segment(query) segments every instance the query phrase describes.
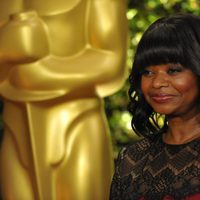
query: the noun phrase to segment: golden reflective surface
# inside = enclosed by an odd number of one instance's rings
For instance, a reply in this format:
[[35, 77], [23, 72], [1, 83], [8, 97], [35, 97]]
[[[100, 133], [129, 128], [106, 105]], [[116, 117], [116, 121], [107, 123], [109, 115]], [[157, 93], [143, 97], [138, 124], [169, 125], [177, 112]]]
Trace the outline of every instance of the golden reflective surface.
[[127, 34], [126, 7], [126, 2], [122, 0], [50, 0], [0, 0], [0, 93], [4, 101], [4, 111], [5, 131], [1, 149], [1, 182], [2, 193], [5, 200], [104, 200], [108, 199], [109, 187], [112, 174], [112, 160], [110, 138], [103, 108], [102, 98], [111, 94], [118, 90], [123, 83], [124, 79]]

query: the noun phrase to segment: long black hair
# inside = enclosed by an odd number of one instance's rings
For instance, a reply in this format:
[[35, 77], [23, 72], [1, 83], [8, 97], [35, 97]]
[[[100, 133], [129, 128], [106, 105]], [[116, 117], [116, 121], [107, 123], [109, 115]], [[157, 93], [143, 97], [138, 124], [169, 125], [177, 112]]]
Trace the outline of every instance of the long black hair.
[[156, 135], [161, 133], [165, 131], [168, 127], [167, 119], [165, 117], [163, 125], [161, 125], [157, 122], [160, 116], [158, 113], [155, 113], [151, 106], [145, 100], [141, 90], [141, 75], [143, 70], [147, 67], [153, 65], [165, 64], [172, 63], [178, 63], [187, 68], [190, 68], [198, 77], [199, 89], [200, 87], [200, 17], [189, 14], [177, 14], [161, 18], [156, 21], [152, 24], [149, 27], [144, 33], [137, 47], [131, 72], [129, 78], [130, 85], [129, 94], [130, 102], [129, 106], [129, 110], [132, 115], [132, 122], [131, 122], [133, 130], [138, 134], [143, 136], [152, 138]]

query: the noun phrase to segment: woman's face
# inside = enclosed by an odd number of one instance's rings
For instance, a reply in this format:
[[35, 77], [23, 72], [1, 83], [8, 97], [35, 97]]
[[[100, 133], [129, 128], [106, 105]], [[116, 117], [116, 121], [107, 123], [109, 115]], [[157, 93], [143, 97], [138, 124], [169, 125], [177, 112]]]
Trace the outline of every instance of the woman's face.
[[192, 114], [196, 113], [197, 104], [196, 103], [197, 97], [199, 96], [199, 92], [197, 80], [197, 76], [189, 69], [185, 68], [178, 64], [166, 64], [162, 65], [158, 65], [147, 67], [142, 74], [141, 85], [141, 89], [147, 102], [154, 110], [156, 112], [170, 116], [187, 116], [188, 114]]

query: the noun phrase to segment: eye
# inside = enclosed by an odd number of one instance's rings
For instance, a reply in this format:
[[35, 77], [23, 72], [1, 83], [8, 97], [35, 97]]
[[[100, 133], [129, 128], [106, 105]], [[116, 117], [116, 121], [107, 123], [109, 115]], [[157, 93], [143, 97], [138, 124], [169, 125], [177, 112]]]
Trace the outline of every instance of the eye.
[[173, 74], [171, 75], [179, 73], [183, 71], [183, 67], [179, 66], [175, 66], [177, 67], [170, 67], [167, 72], [169, 74]]
[[141, 74], [143, 76], [149, 76], [153, 75], [153, 72], [150, 70], [146, 69], [142, 71]]

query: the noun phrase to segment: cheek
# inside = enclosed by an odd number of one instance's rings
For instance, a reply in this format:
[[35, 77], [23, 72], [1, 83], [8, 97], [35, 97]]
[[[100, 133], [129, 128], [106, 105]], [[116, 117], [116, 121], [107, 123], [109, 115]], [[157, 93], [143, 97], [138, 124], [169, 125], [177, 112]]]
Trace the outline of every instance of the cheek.
[[151, 88], [151, 84], [150, 81], [144, 80], [146, 81], [142, 80], [141, 83], [141, 90], [146, 100], [148, 101], [148, 92], [149, 92]]
[[148, 85], [144, 84], [144, 81], [141, 81], [141, 85], [140, 85], [142, 93], [145, 95], [145, 93], [146, 93], [148, 89]]
[[150, 87], [150, 82], [146, 79], [142, 78], [141, 81], [141, 90], [143, 94], [147, 93]]
[[196, 77], [187, 77], [183, 79], [176, 80], [174, 83], [175, 88], [179, 91], [180, 94], [184, 95], [188, 96], [187, 95], [191, 97], [192, 99], [195, 96], [197, 96], [199, 92], [198, 85], [198, 83]]

